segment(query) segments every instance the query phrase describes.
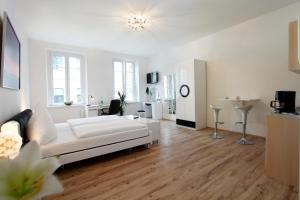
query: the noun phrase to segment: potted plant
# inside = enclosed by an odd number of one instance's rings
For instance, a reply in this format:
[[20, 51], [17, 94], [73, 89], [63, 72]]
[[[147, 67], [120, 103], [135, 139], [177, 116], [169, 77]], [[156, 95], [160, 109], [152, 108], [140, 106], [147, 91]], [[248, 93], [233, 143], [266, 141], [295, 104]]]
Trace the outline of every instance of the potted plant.
[[122, 93], [119, 91], [118, 90], [118, 94], [120, 101], [120, 115], [123, 116], [125, 109], [125, 108], [127, 105], [127, 103], [125, 99], [126, 99], [126, 94]]
[[149, 88], [150, 87], [146, 87], [146, 92], [145, 90], [146, 96], [146, 101], [150, 101], [152, 94], [152, 93]]

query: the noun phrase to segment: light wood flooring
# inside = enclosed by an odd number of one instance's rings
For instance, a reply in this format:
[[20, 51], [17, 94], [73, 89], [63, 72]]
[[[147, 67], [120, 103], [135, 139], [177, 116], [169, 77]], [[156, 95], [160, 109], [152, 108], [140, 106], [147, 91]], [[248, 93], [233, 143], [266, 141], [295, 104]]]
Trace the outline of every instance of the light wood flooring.
[[134, 148], [131, 152], [127, 150], [67, 165], [56, 173], [63, 184], [65, 190], [63, 194], [45, 198], [49, 200], [83, 200], [87, 199], [96, 200], [136, 200], [141, 199], [146, 200], [153, 199], [187, 200], [257, 200], [261, 199], [272, 200], [296, 200], [298, 195], [293, 187], [286, 186], [266, 176], [264, 170], [264, 162], [265, 142], [264, 138], [252, 137], [256, 145], [242, 146], [234, 143], [241, 135], [234, 133], [225, 133], [224, 140], [212, 140], [208, 136], [212, 129], [196, 131], [176, 127], [174, 123], [162, 120], [161, 125], [162, 141], [148, 150], [143, 147]]

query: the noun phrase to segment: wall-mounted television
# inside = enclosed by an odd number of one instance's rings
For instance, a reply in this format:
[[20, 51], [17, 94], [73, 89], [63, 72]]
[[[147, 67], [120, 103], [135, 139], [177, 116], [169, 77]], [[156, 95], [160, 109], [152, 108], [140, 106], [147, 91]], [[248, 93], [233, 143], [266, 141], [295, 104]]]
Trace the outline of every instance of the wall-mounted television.
[[152, 73], [147, 73], [147, 84], [151, 84], [158, 83], [159, 79], [159, 77], [158, 72], [150, 72]]
[[19, 90], [20, 88], [20, 55], [21, 45], [16, 33], [9, 18], [8, 17], [7, 13], [5, 11], [4, 16], [1, 28], [1, 34], [2, 36], [0, 40], [1, 42], [1, 69], [0, 73], [1, 77], [1, 82], [0, 80], [1, 87], [15, 90]]

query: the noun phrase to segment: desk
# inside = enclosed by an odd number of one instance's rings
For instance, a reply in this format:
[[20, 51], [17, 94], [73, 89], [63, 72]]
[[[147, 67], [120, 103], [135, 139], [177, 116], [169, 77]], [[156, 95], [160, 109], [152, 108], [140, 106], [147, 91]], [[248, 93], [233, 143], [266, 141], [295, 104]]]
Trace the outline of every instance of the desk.
[[101, 105], [97, 104], [92, 104], [94, 105], [86, 105], [85, 108], [85, 117], [94, 117], [99, 116], [99, 110], [103, 109], [104, 108], [109, 108], [110, 105], [108, 104]]

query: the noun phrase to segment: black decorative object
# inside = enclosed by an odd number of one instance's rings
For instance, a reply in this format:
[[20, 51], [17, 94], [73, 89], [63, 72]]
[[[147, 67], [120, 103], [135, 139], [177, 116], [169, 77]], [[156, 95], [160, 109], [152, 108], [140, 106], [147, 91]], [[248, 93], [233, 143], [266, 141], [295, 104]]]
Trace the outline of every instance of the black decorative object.
[[183, 97], [187, 97], [189, 95], [190, 91], [189, 86], [185, 84], [180, 87], [180, 91], [179, 91], [181, 96]]

